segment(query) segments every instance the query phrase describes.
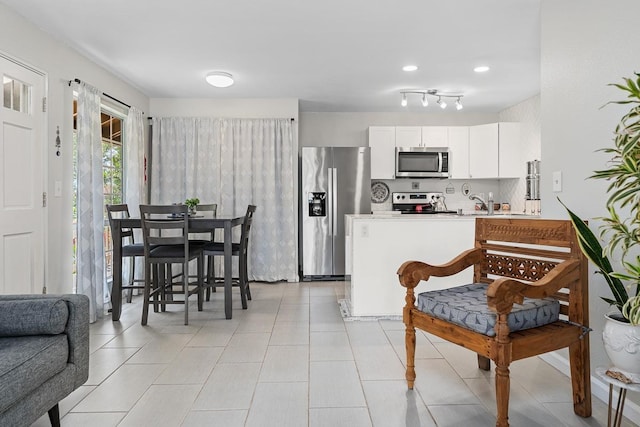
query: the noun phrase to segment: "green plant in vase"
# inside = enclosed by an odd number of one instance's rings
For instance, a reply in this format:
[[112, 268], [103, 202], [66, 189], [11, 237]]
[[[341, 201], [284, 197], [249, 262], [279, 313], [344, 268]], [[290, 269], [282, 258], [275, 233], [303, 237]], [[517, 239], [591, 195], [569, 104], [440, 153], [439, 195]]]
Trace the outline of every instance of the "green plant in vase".
[[197, 206], [200, 202], [201, 201], [197, 198], [189, 198], [185, 200], [185, 204], [187, 205], [190, 212], [190, 213], [195, 214], [197, 209]]

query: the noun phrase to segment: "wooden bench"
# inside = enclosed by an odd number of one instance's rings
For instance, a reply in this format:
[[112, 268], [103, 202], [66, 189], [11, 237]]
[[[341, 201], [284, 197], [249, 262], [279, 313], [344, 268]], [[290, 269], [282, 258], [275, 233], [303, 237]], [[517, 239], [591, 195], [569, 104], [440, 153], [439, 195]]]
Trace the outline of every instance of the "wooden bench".
[[[407, 380], [409, 389], [413, 389], [415, 380], [415, 327], [478, 353], [479, 369], [489, 370], [491, 359], [496, 363], [495, 379], [497, 414], [496, 426], [508, 426], [508, 409], [510, 386], [509, 365], [513, 361], [568, 347], [573, 394], [574, 412], [583, 417], [591, 417], [590, 364], [588, 326], [588, 262], [580, 250], [571, 222], [562, 220], [495, 218], [476, 218], [475, 247], [461, 254], [448, 263], [436, 266], [416, 261], [406, 261], [398, 270], [400, 284], [406, 288], [406, 304], [403, 311], [403, 320], [406, 326]], [[490, 314], [495, 317], [494, 336], [483, 334], [419, 310], [416, 305], [414, 289], [421, 280], [427, 281], [431, 276], [442, 277], [455, 274], [471, 266], [475, 269], [473, 282], [488, 284], [486, 299]], [[525, 297], [533, 299], [554, 298], [560, 302], [560, 316], [558, 320], [544, 325], [513, 332], [509, 329], [508, 318], [515, 304], [522, 304]]]

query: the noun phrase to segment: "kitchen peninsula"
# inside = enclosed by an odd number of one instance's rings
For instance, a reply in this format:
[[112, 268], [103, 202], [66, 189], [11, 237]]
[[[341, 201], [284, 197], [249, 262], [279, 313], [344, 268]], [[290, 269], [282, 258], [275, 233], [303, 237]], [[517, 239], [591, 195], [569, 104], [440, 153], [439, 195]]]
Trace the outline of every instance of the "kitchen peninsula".
[[[423, 215], [403, 215], [387, 213], [389, 214], [347, 215], [346, 228], [347, 274], [350, 278], [345, 285], [345, 297], [351, 316], [401, 316], [404, 304], [405, 290], [399, 283], [396, 272], [402, 263], [408, 260], [415, 260], [438, 264], [446, 263], [463, 251], [472, 248], [474, 244], [475, 216], [469, 215], [462, 216], [447, 214]], [[432, 277], [428, 282], [421, 282], [416, 289], [416, 294], [427, 290], [440, 289], [471, 282], [473, 273], [471, 268], [452, 276], [443, 278]]]

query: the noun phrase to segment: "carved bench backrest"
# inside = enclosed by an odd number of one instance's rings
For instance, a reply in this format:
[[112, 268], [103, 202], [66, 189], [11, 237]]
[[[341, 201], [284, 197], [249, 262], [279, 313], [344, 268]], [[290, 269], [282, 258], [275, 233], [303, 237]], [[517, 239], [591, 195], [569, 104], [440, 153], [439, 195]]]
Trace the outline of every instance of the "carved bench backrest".
[[477, 218], [476, 221], [476, 237], [475, 246], [482, 249], [483, 257], [482, 262], [476, 265], [474, 271], [474, 282], [489, 283], [499, 277], [506, 277], [528, 282], [535, 282], [543, 277], [560, 262], [569, 259], [577, 259], [581, 261], [581, 279], [570, 283], [554, 296], [561, 302], [561, 313], [568, 316], [570, 320], [586, 324], [588, 304], [587, 262], [578, 245], [575, 232], [569, 220], [531, 219]]

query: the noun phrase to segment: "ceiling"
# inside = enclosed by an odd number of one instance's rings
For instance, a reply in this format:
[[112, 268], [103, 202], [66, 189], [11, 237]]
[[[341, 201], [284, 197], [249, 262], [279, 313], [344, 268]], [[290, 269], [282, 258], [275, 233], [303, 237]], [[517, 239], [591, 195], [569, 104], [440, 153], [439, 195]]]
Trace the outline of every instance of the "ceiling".
[[[435, 102], [422, 108], [419, 95], [409, 96], [407, 107], [400, 107], [401, 90], [437, 89], [446, 92], [463, 94], [464, 112], [499, 112], [540, 92], [540, 0], [326, 0], [313, 2], [302, 0], [134, 0], [59, 0], [0, 0], [40, 28], [125, 80], [151, 98], [299, 98], [301, 111], [372, 112], [438, 112]], [[205, 74], [218, 70], [232, 73], [236, 83], [228, 88], [214, 88], [205, 82]], [[476, 65], [489, 65], [491, 70], [485, 73], [473, 73]], [[420, 68], [413, 72], [401, 71], [408, 63]]]

